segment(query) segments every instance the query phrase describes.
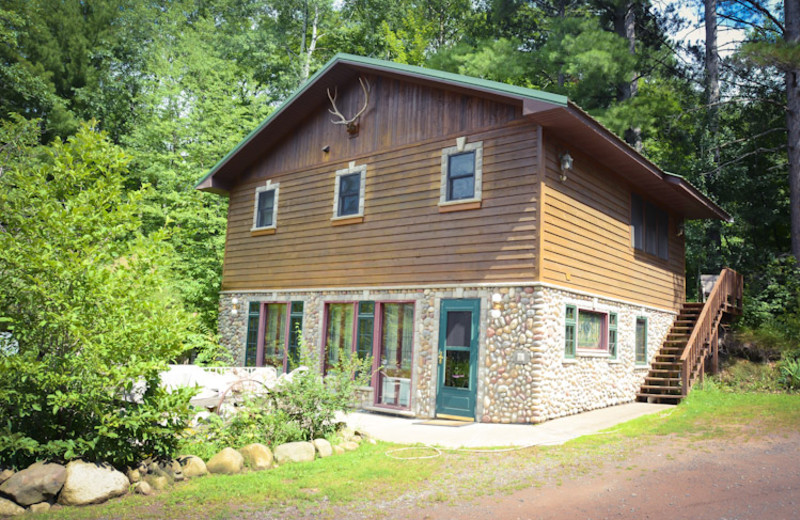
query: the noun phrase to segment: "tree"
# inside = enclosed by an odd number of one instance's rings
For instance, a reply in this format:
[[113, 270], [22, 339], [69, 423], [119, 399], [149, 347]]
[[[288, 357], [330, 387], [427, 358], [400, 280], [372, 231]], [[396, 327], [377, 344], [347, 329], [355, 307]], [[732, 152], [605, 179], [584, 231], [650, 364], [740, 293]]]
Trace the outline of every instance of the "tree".
[[[124, 190], [125, 173], [130, 157], [87, 124], [65, 143], [58, 139], [40, 151], [21, 145], [0, 179], [0, 288], [0, 323], [13, 334], [17, 349], [0, 353], [0, 460], [18, 466], [39, 458], [66, 460], [78, 458], [109, 461], [121, 467], [151, 455], [166, 456], [177, 446], [177, 432], [186, 427], [189, 391], [168, 394], [159, 386], [159, 373], [190, 346], [197, 326], [175, 295], [169, 262], [171, 254], [163, 233], [141, 234], [139, 216], [143, 191]], [[3, 124], [0, 136], [21, 143], [35, 140], [24, 120]]]

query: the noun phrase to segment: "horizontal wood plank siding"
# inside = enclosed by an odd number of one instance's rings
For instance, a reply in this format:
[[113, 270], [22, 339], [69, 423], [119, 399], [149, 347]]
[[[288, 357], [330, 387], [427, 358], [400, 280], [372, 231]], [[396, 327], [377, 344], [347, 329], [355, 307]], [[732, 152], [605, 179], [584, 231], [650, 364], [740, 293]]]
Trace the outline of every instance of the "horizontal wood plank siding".
[[[630, 203], [631, 188], [625, 180], [611, 172], [594, 165], [590, 157], [584, 156], [568, 144], [549, 140], [545, 156], [546, 174], [544, 191], [541, 281], [661, 308], [677, 310], [684, 299], [685, 289], [683, 237], [678, 236], [678, 217], [670, 213], [669, 246], [669, 260], [664, 260], [632, 248], [630, 225]], [[568, 150], [575, 159], [573, 171], [567, 173], [567, 180], [563, 183], [560, 178], [559, 153]]]
[[[246, 290], [417, 284], [532, 281], [537, 252], [537, 127], [519, 118], [519, 108], [372, 77], [373, 94], [358, 137], [349, 140], [343, 127], [330, 124], [327, 110], [300, 127], [298, 132], [270, 154], [231, 190], [222, 290]], [[438, 212], [442, 149], [454, 146], [458, 136], [467, 136], [467, 143], [483, 141], [483, 188], [481, 208], [447, 213]], [[363, 223], [335, 226], [331, 225], [335, 172], [354, 160], [367, 166]], [[255, 188], [268, 180], [281, 183], [276, 233], [270, 236], [251, 236]], [[337, 153], [331, 143], [330, 159], [321, 162], [316, 154], [327, 142], [336, 143], [342, 133], [349, 153]]]
[[[319, 98], [317, 110], [276, 146], [266, 152], [263, 158], [245, 175], [258, 178], [317, 165], [321, 163], [336, 163], [385, 151], [439, 137], [473, 132], [477, 129], [497, 127], [521, 117], [521, 107], [499, 103], [489, 100], [370, 74], [367, 78], [371, 86], [369, 106], [360, 119], [360, 129], [357, 137], [350, 138], [344, 126], [331, 123], [337, 118], [328, 111], [332, 107], [327, 97]], [[356, 79], [337, 88], [336, 107], [347, 117], [352, 117], [362, 107], [364, 95], [360, 85]]]

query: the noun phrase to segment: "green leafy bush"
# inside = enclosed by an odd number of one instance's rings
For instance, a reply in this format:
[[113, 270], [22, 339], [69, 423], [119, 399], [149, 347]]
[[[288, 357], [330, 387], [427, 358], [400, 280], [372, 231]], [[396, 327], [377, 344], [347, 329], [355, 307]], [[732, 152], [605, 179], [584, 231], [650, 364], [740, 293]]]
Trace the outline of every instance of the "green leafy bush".
[[[330, 367], [324, 377], [315, 369], [297, 370], [264, 396], [247, 396], [225, 420], [218, 415], [212, 415], [184, 438], [181, 448], [181, 452], [208, 457], [228, 446], [237, 448], [255, 442], [273, 446], [287, 442], [308, 440], [331, 436], [337, 430], [336, 414], [350, 409], [354, 403], [357, 389], [370, 381], [371, 358], [362, 359], [340, 351], [338, 355], [339, 363], [334, 367]], [[319, 357], [300, 338], [300, 363], [305, 367], [320, 367]]]
[[[196, 330], [192, 316], [185, 312], [173, 292], [169, 268], [172, 251], [165, 245], [163, 232], [144, 237], [139, 232], [139, 203], [143, 192], [125, 192], [123, 186], [129, 157], [88, 126], [83, 126], [74, 137], [38, 150], [22, 147], [0, 176], [0, 326], [13, 336], [15, 349], [4, 349], [0, 357], [0, 461], [19, 467], [40, 458], [104, 460], [121, 467], [149, 456], [167, 456], [174, 450], [189, 415], [190, 388], [168, 394], [159, 385], [159, 373], [184, 352], [186, 337]], [[7, 125], [1, 131], [6, 142], [14, 129]]]
[[783, 358], [778, 366], [779, 374], [778, 381], [783, 388], [792, 391], [800, 390], [800, 349], [785, 353]]

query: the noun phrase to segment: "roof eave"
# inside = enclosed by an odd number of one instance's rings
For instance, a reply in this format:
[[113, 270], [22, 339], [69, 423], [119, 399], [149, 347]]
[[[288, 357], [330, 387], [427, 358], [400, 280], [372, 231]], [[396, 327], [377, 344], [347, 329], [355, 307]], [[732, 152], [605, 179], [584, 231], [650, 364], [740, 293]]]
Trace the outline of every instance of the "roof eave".
[[704, 207], [709, 213], [711, 218], [716, 218], [730, 223], [734, 222], [733, 217], [703, 194], [683, 177], [668, 172], [664, 172], [665, 181], [684, 194], [684, 195], [693, 199], [700, 205]]

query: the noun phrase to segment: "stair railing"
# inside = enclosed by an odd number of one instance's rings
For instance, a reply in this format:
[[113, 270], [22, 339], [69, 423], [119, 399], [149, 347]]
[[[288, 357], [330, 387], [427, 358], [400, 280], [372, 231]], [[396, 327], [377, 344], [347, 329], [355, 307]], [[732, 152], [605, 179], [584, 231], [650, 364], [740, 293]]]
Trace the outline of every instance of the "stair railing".
[[707, 346], [717, 341], [720, 316], [723, 312], [738, 312], [741, 308], [743, 289], [743, 276], [731, 269], [724, 267], [699, 316], [680, 359], [681, 367], [681, 391], [683, 398], [687, 395], [691, 385], [696, 378], [695, 369], [700, 363], [700, 373], [704, 372], [702, 365]]

